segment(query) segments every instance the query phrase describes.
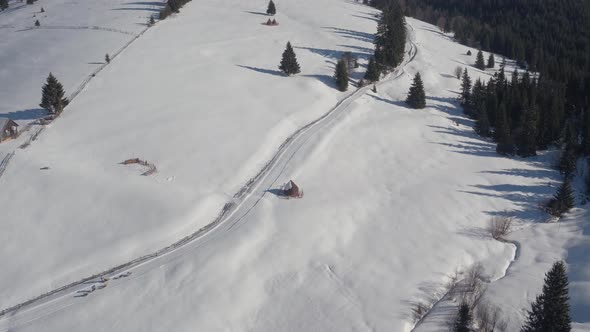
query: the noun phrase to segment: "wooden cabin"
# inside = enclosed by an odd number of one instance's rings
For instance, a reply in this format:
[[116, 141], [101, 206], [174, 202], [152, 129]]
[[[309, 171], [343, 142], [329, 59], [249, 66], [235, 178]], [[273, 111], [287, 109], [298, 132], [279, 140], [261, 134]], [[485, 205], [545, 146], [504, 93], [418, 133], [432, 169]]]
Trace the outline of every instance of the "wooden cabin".
[[8, 139], [16, 138], [18, 135], [18, 124], [12, 120], [7, 118], [0, 118], [0, 142], [1, 142]]
[[285, 189], [284, 194], [286, 196], [292, 198], [300, 198], [303, 196], [303, 192], [291, 179], [288, 184], [288, 189]]

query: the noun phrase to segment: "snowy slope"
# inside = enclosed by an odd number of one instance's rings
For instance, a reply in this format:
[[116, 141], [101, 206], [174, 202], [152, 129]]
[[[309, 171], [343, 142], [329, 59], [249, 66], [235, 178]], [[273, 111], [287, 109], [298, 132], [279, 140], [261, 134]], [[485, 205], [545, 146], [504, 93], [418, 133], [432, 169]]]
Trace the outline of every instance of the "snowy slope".
[[[374, 10], [354, 3], [327, 0], [319, 4], [313, 1], [286, 2], [279, 5], [278, 28], [261, 25], [267, 18], [259, 13], [265, 6], [257, 1], [195, 1], [187, 5], [180, 14], [159, 23], [135, 42], [91, 81], [84, 92], [73, 101], [59, 119], [45, 130], [35, 143], [25, 150], [18, 150], [1, 179], [0, 208], [7, 223], [2, 224], [0, 261], [8, 271], [0, 287], [0, 307], [7, 306], [161, 248], [209, 223], [235, 192], [267, 162], [283, 141], [300, 127], [323, 114], [346, 95], [335, 90], [331, 78], [335, 61], [343, 51], [351, 51], [364, 59], [372, 49], [371, 34], [375, 29]], [[277, 67], [287, 40], [293, 42], [303, 73], [287, 79], [278, 73]], [[136, 157], [154, 163], [159, 171], [155, 176], [141, 177], [142, 168], [120, 166], [121, 161]], [[319, 5], [325, 15], [315, 14]], [[48, 15], [53, 9], [45, 8]]]
[[[163, 1], [139, 2], [119, 0], [85, 1], [41, 0], [32, 5], [27, 5], [23, 2], [11, 2], [9, 9], [0, 13], [0, 80], [3, 84], [0, 90], [0, 116], [9, 117], [23, 125], [41, 116], [43, 112], [38, 106], [41, 96], [41, 87], [50, 71], [59, 78], [67, 92], [72, 93], [88, 75], [103, 63], [105, 54], [114, 54], [145, 27], [148, 17], [157, 11]], [[35, 19], [40, 21], [41, 27], [34, 28]], [[46, 12], [40, 13], [42, 7]]]
[[[252, 189], [248, 197], [256, 201], [252, 208], [233, 217], [193, 245], [132, 269], [128, 277], [109, 281], [107, 287], [84, 296], [79, 291], [0, 319], [0, 329], [15, 331], [101, 331], [110, 330], [143, 331], [175, 330], [336, 331], [375, 330], [411, 331], [414, 325], [410, 316], [411, 304], [440, 293], [451, 272], [481, 261], [490, 282], [488, 297], [503, 303], [509, 301], [512, 329], [521, 323], [522, 311], [535, 296], [547, 266], [567, 253], [576, 294], [571, 304], [579, 332], [588, 329], [583, 292], [588, 290], [584, 251], [588, 237], [585, 211], [577, 209], [564, 224], [541, 224], [546, 217], [537, 208], [538, 203], [552, 196], [560, 176], [550, 167], [554, 152], [530, 159], [509, 159], [496, 156], [493, 144], [476, 136], [454, 101], [460, 82], [450, 75], [457, 64], [471, 63], [464, 47], [453, 42], [431, 25], [408, 19], [418, 54], [400, 73], [378, 85], [378, 94], [369, 92], [338, 109], [329, 122], [300, 142], [295, 141], [286, 164], [280, 164], [275, 177]], [[228, 178], [218, 164], [196, 167], [196, 157], [186, 156], [191, 162], [186, 166], [169, 163], [150, 185], [141, 177], [134, 184], [150, 191], [137, 199], [144, 213], [136, 212], [125, 200], [129, 230], [139, 231], [138, 221], [150, 224], [150, 212], [157, 208], [144, 203], [157, 190], [161, 196], [148, 202], [169, 206], [181, 197], [162, 185], [166, 177], [183, 173], [168, 184], [198, 202], [197, 188], [216, 188], [213, 180]], [[52, 152], [55, 162], [68, 158], [79, 163], [82, 146], [89, 144], [93, 162], [127, 147], [104, 145], [87, 140], [75, 143], [73, 138], [93, 135], [91, 125], [64, 134], [68, 122], [83, 123], [80, 113], [69, 112], [26, 153], [19, 153], [20, 163], [39, 161], [35, 154], [48, 148], [54, 139]], [[334, 0], [324, 0], [284, 9], [286, 17], [278, 21], [308, 22], [316, 17], [316, 8], [326, 8], [325, 22], [334, 10], [366, 11], [370, 9]], [[493, 241], [485, 231], [489, 216], [506, 212], [519, 218], [519, 230], [512, 235], [520, 248], [515, 263], [515, 245]], [[271, 75], [261, 75], [273, 83], [259, 94], [266, 99], [296, 85], [305, 92], [303, 100], [323, 85], [303, 77], [288, 80]], [[428, 97], [426, 110], [408, 110], [402, 101], [416, 71], [421, 71]], [[267, 191], [292, 178], [306, 191], [302, 200], [282, 200]], [[236, 167], [239, 153], [226, 140], [215, 140], [234, 174], [239, 167], [247, 175], [261, 163]], [[415, 331], [440, 331], [446, 313], [439, 311], [428, 317]], [[83, 189], [106, 186], [117, 170], [101, 169], [106, 175], [88, 180]], [[174, 157], [149, 144], [142, 150], [160, 158], [145, 157], [159, 165]], [[296, 124], [331, 109], [329, 100], [304, 116], [295, 112]], [[170, 126], [180, 127], [177, 135], [187, 138], [190, 128], [206, 124], [171, 121]], [[84, 109], [103, 99], [89, 92], [77, 101]], [[80, 175], [97, 173], [86, 160], [85, 166], [63, 166], [65, 172], [78, 167]], [[183, 24], [182, 15], [159, 27], [154, 33]], [[257, 136], [245, 129], [239, 131], [240, 145], [255, 147], [244, 139]], [[133, 179], [131, 170], [113, 187], [121, 191]], [[193, 2], [186, 15], [201, 15], [207, 7]], [[258, 128], [272, 121], [244, 116], [239, 124], [256, 119]], [[179, 139], [169, 148], [180, 154], [187, 143]], [[273, 150], [268, 142], [257, 155], [261, 161]], [[119, 84], [105, 78], [96, 93]], [[231, 99], [244, 98], [243, 103], [254, 102], [235, 88]], [[133, 147], [140, 144], [120, 129], [119, 134]], [[327, 88], [319, 91], [323, 100], [337, 97]], [[232, 105], [227, 99], [217, 99], [215, 112], [223, 112], [219, 105]], [[91, 243], [109, 252], [108, 239]], [[469, 67], [470, 75], [486, 78], [488, 74]], [[155, 141], [148, 127], [139, 139]], [[200, 177], [187, 181], [189, 165]], [[275, 144], [290, 132], [281, 126]], [[146, 105], [134, 98], [134, 102], [145, 106], [157, 101], [148, 93]], [[306, 42], [319, 41], [320, 27]], [[229, 58], [240, 57], [228, 49], [220, 53]], [[76, 256], [66, 256], [68, 266], [76, 265]], [[141, 246], [149, 241], [149, 232], [142, 233]], [[198, 81], [211, 83], [209, 75], [200, 75]], [[167, 238], [160, 228], [154, 239]], [[197, 150], [215, 158], [211, 149]], [[232, 16], [236, 3], [223, 13]], [[375, 26], [368, 17], [367, 34]], [[165, 218], [166, 222], [182, 225], [181, 221]], [[115, 128], [102, 124], [96, 131]], [[98, 216], [105, 216], [105, 211], [89, 211]], [[202, 211], [216, 211], [214, 203]], [[180, 216], [181, 206], [169, 216]], [[93, 263], [102, 261], [95, 256], [87, 259]], [[226, 188], [236, 188], [228, 182], [220, 182]], [[216, 123], [208, 112], [207, 124]], [[215, 132], [208, 131], [206, 137], [217, 137]], [[55, 267], [45, 267], [47, 272], [58, 271]], [[194, 94], [206, 101], [209, 95]], [[183, 102], [174, 102], [175, 107], [183, 108]], [[83, 116], [98, 118], [92, 111]], [[136, 128], [146, 126], [140, 118]], [[306, 53], [295, 49], [303, 60]], [[185, 230], [194, 230], [199, 225], [193, 224]]]

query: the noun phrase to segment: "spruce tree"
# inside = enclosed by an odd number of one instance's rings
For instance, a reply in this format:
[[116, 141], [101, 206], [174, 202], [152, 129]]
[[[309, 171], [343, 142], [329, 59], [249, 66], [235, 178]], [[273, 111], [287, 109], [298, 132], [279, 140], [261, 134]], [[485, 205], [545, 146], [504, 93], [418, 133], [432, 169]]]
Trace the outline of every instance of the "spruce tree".
[[565, 265], [562, 261], [554, 263], [553, 267], [546, 273], [544, 284], [541, 295], [538, 296], [532, 306], [526, 321], [520, 332], [571, 332], [571, 320], [569, 312], [568, 278], [567, 277]]
[[497, 145], [496, 150], [498, 154], [505, 155], [514, 155], [514, 145], [509, 125], [506, 114], [506, 109], [504, 103], [501, 103], [498, 109], [498, 116], [495, 135], [497, 141]]
[[495, 66], [495, 58], [493, 54], [490, 54], [488, 58], [487, 64], [487, 68], [494, 68]]
[[406, 35], [405, 18], [402, 10], [397, 0], [391, 0], [383, 10], [377, 28], [377, 32], [374, 39], [375, 49], [375, 59], [379, 65], [387, 69], [394, 68], [402, 62], [405, 53]]
[[2, 11], [8, 8], [9, 7], [8, 0], [0, 0], [0, 10], [2, 10]]
[[153, 26], [155, 24], [155, 20], [153, 15], [151, 16], [150, 17], [148, 21], [148, 25], [150, 26]]
[[343, 59], [340, 59], [336, 65], [334, 77], [336, 81], [336, 83], [338, 90], [343, 92], [347, 90], [348, 88], [349, 78], [347, 62]]
[[43, 7], [41, 7], [40, 12], [42, 13], [46, 12], [45, 11]]
[[475, 125], [475, 131], [480, 135], [484, 137], [489, 137], [490, 135], [490, 126], [488, 113], [484, 102], [478, 109], [477, 114], [477, 119]]
[[266, 13], [269, 15], [275, 15], [276, 13], [276, 7], [274, 2], [272, 1], [274, 0], [270, 0], [268, 4], [268, 5]]
[[34, 24], [36, 27], [40, 27], [40, 24], [39, 20], [36, 20]]
[[536, 155], [537, 128], [538, 118], [536, 107], [532, 106], [524, 111], [523, 118], [523, 125], [520, 132], [520, 136], [517, 143], [518, 154], [523, 157], [528, 157]]
[[472, 319], [469, 306], [467, 303], [462, 303], [459, 308], [459, 310], [452, 329], [453, 332], [470, 332], [471, 329]]
[[283, 53], [279, 68], [282, 71], [286, 74], [289, 75], [300, 73], [300, 67], [297, 61], [295, 53], [289, 41]]
[[375, 82], [379, 80], [380, 75], [378, 66], [374, 58], [375, 57], [371, 57], [368, 64], [366, 73], [364, 77], [367, 80], [371, 82]]
[[106, 54], [105, 57], [105, 61], [107, 64], [110, 63], [110, 59], [111, 61], [109, 54]]
[[577, 157], [575, 146], [572, 142], [568, 142], [562, 152], [559, 164], [559, 171], [567, 178], [572, 178], [576, 169]]
[[555, 216], [559, 217], [574, 207], [575, 203], [575, 199], [571, 185], [571, 181], [569, 177], [565, 177], [564, 181], [553, 197], [549, 202], [547, 208], [548, 208], [548, 212]]
[[51, 114], [59, 114], [69, 103], [68, 99], [64, 97], [65, 93], [62, 84], [50, 73], [47, 79], [46, 83], [43, 87], [42, 92], [42, 100], [39, 106], [47, 110]]
[[589, 109], [584, 112], [582, 128], [582, 140], [581, 147], [582, 151], [586, 156], [590, 156], [590, 109]]
[[463, 72], [462, 80], [461, 85], [461, 91], [460, 102], [461, 104], [464, 108], [469, 105], [470, 101], [471, 91], [471, 79], [468, 75], [467, 69], [465, 68]]
[[481, 70], [485, 70], [485, 63], [483, 54], [481, 50], [479, 50], [476, 57], [475, 67]]
[[420, 73], [417, 73], [414, 78], [412, 86], [411, 86], [407, 97], [406, 102], [409, 106], [415, 109], [423, 109], [426, 105], [426, 99], [425, 95], [424, 86], [421, 78]]

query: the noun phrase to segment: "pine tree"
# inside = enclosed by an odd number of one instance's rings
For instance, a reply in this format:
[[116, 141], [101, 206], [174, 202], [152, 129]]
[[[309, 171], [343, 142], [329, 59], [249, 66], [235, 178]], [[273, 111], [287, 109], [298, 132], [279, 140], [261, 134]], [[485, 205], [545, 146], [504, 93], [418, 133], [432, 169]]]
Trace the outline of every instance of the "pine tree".
[[471, 50], [468, 50], [466, 54], [466, 55], [471, 56], [472, 54]]
[[562, 153], [559, 164], [559, 169], [562, 174], [567, 178], [571, 178], [573, 176], [576, 169], [577, 157], [575, 146], [573, 143], [570, 142], [566, 144], [565, 148]]
[[464, 108], [469, 105], [470, 101], [471, 93], [471, 79], [468, 75], [467, 69], [465, 68], [463, 72], [461, 87], [461, 93], [460, 102], [461, 104]]
[[336, 65], [334, 77], [336, 81], [336, 83], [338, 90], [343, 92], [347, 90], [348, 88], [349, 79], [348, 68], [346, 61], [344, 59], [340, 59]]
[[374, 39], [375, 49], [375, 61], [381, 66], [387, 69], [394, 68], [402, 62], [405, 53], [406, 35], [405, 18], [402, 10], [397, 0], [391, 0], [387, 6], [383, 10], [377, 28], [377, 32]]
[[589, 109], [584, 112], [582, 128], [582, 142], [581, 147], [582, 151], [586, 156], [590, 156], [590, 109]]
[[470, 332], [471, 329], [472, 319], [469, 306], [467, 303], [462, 303], [459, 308], [459, 310], [455, 322], [454, 321], [452, 332]]
[[487, 68], [494, 68], [495, 66], [495, 58], [493, 54], [490, 54], [488, 58], [487, 64]]
[[411, 86], [407, 97], [406, 102], [409, 106], [415, 109], [423, 109], [426, 105], [426, 99], [425, 95], [424, 86], [421, 78], [420, 73], [417, 73], [414, 78], [412, 86]]
[[484, 137], [489, 137], [491, 133], [490, 130], [490, 126], [488, 113], [484, 102], [482, 105], [478, 108], [477, 115], [477, 119], [475, 125], [475, 131], [480, 135]]
[[286, 74], [289, 75], [300, 73], [300, 67], [297, 61], [295, 53], [289, 41], [283, 54], [281, 62], [279, 68], [282, 71]]
[[514, 145], [511, 133], [506, 114], [506, 109], [504, 103], [501, 103], [498, 109], [498, 116], [495, 135], [497, 141], [497, 145], [496, 150], [498, 154], [505, 155], [514, 155]]
[[153, 26], [155, 24], [155, 20], [153, 15], [151, 16], [150, 17], [148, 21], [148, 25], [150, 26]]
[[36, 20], [34, 24], [36, 27], [40, 27], [40, 24], [39, 20]]
[[276, 13], [276, 7], [274, 2], [272, 1], [274, 0], [270, 0], [268, 4], [268, 5], [266, 13], [269, 15], [275, 15]]
[[45, 12], [44, 8], [42, 6], [40, 12], [43, 13]]
[[528, 157], [535, 156], [536, 152], [537, 128], [538, 116], [536, 107], [532, 106], [524, 111], [523, 127], [521, 128], [520, 135], [518, 142], [517, 150], [519, 155], [523, 157]]
[[476, 57], [475, 67], [481, 70], [485, 70], [485, 63], [483, 54], [481, 50], [479, 50]]
[[106, 54], [105, 57], [105, 61], [107, 64], [110, 63], [110, 59], [111, 61], [109, 54]]
[[559, 217], [574, 207], [575, 203], [575, 199], [571, 185], [571, 181], [569, 177], [565, 177], [563, 184], [558, 189], [556, 193], [552, 199], [548, 202], [547, 208], [548, 212], [553, 215]]
[[378, 66], [374, 58], [375, 57], [371, 57], [368, 64], [366, 73], [364, 77], [367, 80], [371, 82], [375, 82], [379, 80], [380, 75]]
[[553, 267], [546, 273], [544, 284], [541, 295], [538, 296], [532, 305], [527, 319], [520, 332], [571, 332], [571, 320], [569, 312], [568, 278], [567, 277], [565, 265], [562, 261], [554, 263]]
[[69, 103], [68, 99], [64, 97], [65, 93], [62, 84], [50, 73], [47, 79], [46, 83], [43, 87], [42, 92], [42, 100], [39, 106], [47, 110], [51, 114], [59, 114]]

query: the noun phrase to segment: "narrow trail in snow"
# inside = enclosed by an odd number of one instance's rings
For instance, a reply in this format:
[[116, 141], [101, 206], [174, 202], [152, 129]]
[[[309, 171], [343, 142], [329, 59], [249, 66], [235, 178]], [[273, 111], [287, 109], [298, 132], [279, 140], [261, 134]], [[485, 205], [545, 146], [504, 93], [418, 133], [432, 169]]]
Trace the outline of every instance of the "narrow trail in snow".
[[[88, 293], [89, 284], [95, 283], [101, 278], [118, 279], [123, 273], [127, 276], [133, 273], [130, 279], [146, 273], [163, 264], [179, 257], [187, 252], [203, 245], [209, 241], [226, 233], [239, 223], [258, 203], [281, 176], [289, 162], [295, 155], [316, 133], [330, 128], [335, 122], [336, 117], [345, 110], [356, 100], [366, 93], [370, 85], [360, 88], [351, 93], [340, 101], [331, 109], [319, 118], [307, 124], [295, 132], [282, 143], [275, 154], [260, 171], [235, 193], [232, 200], [225, 204], [215, 220], [191, 234], [166, 247], [149, 254], [88, 277], [79, 280], [0, 311], [0, 331], [8, 331], [14, 326], [33, 321], [74, 304], [81, 293]], [[408, 51], [403, 62], [379, 84], [396, 80], [406, 73], [406, 66], [416, 58], [417, 50], [414, 29], [411, 25], [407, 24], [411, 31], [407, 39]], [[112, 279], [112, 283], [119, 282]]]

